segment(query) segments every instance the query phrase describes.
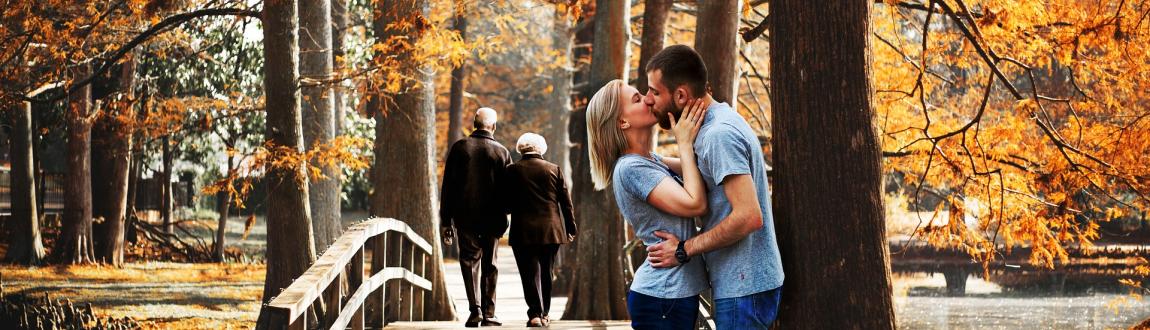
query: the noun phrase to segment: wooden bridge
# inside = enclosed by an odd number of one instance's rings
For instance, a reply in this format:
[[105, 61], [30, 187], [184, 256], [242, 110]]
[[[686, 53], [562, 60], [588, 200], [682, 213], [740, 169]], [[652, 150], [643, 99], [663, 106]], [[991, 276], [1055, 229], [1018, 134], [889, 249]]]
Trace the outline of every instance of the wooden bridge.
[[[267, 305], [276, 312], [275, 328], [304, 329], [360, 329], [371, 328], [406, 329], [447, 329], [462, 328], [462, 321], [424, 321], [422, 313], [425, 297], [432, 288], [432, 283], [426, 277], [433, 246], [401, 221], [387, 218], [374, 218], [351, 226], [337, 240], [308, 270]], [[497, 294], [497, 314], [507, 315], [507, 310], [525, 312], [527, 308], [524, 301], [515, 264], [509, 247], [501, 247], [503, 256], [497, 259], [501, 282], [497, 287], [501, 294]], [[551, 329], [629, 329], [629, 321], [576, 321], [556, 320], [551, 323]], [[448, 287], [462, 287], [458, 265], [447, 270]], [[524, 328], [526, 319], [504, 318], [504, 329]], [[320, 316], [308, 311], [320, 301], [327, 307]]]

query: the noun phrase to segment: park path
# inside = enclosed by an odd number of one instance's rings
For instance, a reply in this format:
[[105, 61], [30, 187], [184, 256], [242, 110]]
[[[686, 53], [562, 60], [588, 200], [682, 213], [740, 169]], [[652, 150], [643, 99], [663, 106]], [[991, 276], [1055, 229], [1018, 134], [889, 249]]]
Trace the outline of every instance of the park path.
[[[499, 272], [496, 289], [496, 315], [505, 325], [499, 329], [509, 329], [524, 328], [527, 321], [527, 307], [512, 249], [509, 245], [499, 244], [496, 256], [496, 266]], [[386, 329], [449, 329], [462, 328], [464, 319], [468, 316], [468, 304], [459, 263], [454, 260], [445, 260], [445, 280], [447, 289], [454, 303], [460, 321], [448, 322], [397, 322], [389, 325]], [[553, 319], [551, 329], [629, 329], [629, 321], [559, 321], [566, 307], [567, 300], [565, 296], [552, 297], [550, 314]]]

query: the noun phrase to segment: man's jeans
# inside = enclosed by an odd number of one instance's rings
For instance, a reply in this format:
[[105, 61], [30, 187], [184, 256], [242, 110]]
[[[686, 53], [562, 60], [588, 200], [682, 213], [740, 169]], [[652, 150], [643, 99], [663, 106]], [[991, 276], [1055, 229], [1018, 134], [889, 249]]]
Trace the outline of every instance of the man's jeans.
[[631, 327], [635, 329], [693, 329], [698, 315], [699, 297], [695, 296], [675, 299], [664, 299], [646, 295], [629, 290], [627, 301], [628, 311], [632, 319]]
[[776, 318], [781, 295], [782, 287], [741, 297], [716, 299], [714, 320], [717, 328], [721, 330], [730, 329], [768, 329]]

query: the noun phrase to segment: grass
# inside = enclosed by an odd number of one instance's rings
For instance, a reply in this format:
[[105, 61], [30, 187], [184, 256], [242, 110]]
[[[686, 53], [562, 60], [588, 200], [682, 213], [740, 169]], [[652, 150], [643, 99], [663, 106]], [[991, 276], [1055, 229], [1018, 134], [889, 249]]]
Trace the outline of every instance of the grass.
[[258, 315], [265, 269], [264, 265], [236, 264], [189, 264], [188, 263], [130, 263], [121, 268], [96, 265], [41, 267], [0, 266], [0, 274], [3, 278], [5, 295], [21, 294], [41, 296], [47, 293], [54, 299], [67, 299], [77, 304], [91, 303], [99, 316], [119, 318], [128, 317], [138, 320], [147, 328], [168, 329], [239, 329], [251, 327]]

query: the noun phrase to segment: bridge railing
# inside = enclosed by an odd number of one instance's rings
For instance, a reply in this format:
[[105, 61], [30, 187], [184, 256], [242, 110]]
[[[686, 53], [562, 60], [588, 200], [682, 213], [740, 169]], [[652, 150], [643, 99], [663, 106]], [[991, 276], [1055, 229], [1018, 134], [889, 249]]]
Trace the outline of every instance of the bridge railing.
[[[424, 297], [432, 288], [431, 282], [424, 277], [430, 267], [427, 262], [432, 253], [432, 246], [403, 222], [388, 218], [373, 218], [349, 227], [317, 260], [308, 270], [268, 304], [280, 320], [272, 324], [286, 324], [288, 329], [306, 329], [317, 324], [323, 329], [363, 329], [366, 322], [381, 326], [392, 320], [422, 320]], [[309, 315], [308, 309], [322, 299], [325, 307], [321, 315]], [[366, 320], [366, 303], [370, 301], [375, 311], [371, 320]], [[369, 275], [365, 277], [365, 252], [371, 252]], [[318, 320], [307, 320], [315, 316]]]

